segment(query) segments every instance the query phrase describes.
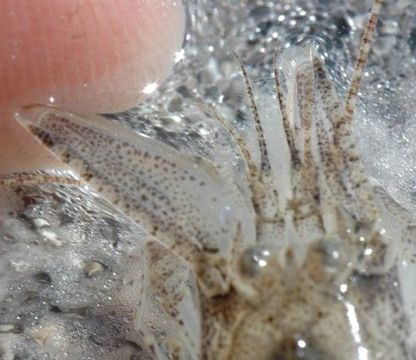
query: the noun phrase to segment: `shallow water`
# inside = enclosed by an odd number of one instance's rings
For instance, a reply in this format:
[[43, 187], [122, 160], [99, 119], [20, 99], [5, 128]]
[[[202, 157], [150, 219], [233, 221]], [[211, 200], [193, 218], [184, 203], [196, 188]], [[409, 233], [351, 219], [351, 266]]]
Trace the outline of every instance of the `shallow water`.
[[[163, 359], [168, 338], [175, 339], [177, 345], [187, 349], [197, 346], [199, 333], [196, 283], [188, 265], [169, 252], [158, 242], [143, 230], [89, 190], [71, 186], [50, 185], [21, 187], [17, 192], [0, 190], [1, 211], [0, 220], [0, 360], [27, 359], [71, 360], [124, 359]], [[184, 298], [175, 303], [176, 319], [180, 319], [185, 326], [180, 326], [170, 317], [173, 310], [164, 298], [166, 289], [178, 298]], [[160, 274], [165, 265], [172, 272]], [[153, 346], [151, 351], [143, 345]], [[186, 335], [187, 343], [182, 343]]]
[[[66, 187], [47, 186], [43, 188], [27, 189], [22, 193], [6, 196], [10, 207], [2, 209], [1, 218], [0, 264], [7, 276], [0, 277], [1, 304], [0, 346], [9, 345], [22, 358], [82, 358], [88, 359], [124, 357], [138, 355], [140, 359], [151, 355], [137, 346], [133, 339], [146, 343], [146, 331], [139, 333], [132, 323], [143, 321], [135, 312], [141, 306], [131, 300], [143, 289], [143, 283], [135, 284], [133, 280], [139, 278], [148, 283], [151, 276], [142, 270], [151, 265], [145, 255], [148, 236], [143, 230], [88, 191]], [[186, 153], [202, 155], [223, 165], [238, 183], [242, 167], [240, 158], [232, 147], [228, 136], [215, 121], [201, 110], [200, 103], [212, 106], [251, 141], [253, 136], [249, 111], [239, 68], [232, 53], [236, 52], [248, 67], [249, 75], [254, 81], [262, 115], [272, 123], [276, 117], [271, 87], [275, 53], [292, 46], [309, 42], [315, 43], [341, 95], [348, 85], [357, 46], [370, 2], [354, 1], [277, 1], [187, 0], [188, 26], [183, 51], [176, 54], [177, 62], [174, 75], [145, 103], [125, 113], [108, 116], [126, 123], [142, 133], [162, 141]], [[413, 85], [416, 80], [416, 47], [415, 6], [409, 1], [398, 1], [385, 7], [361, 96], [355, 126], [355, 134], [370, 174], [404, 207], [414, 214], [416, 210], [416, 147], [412, 140], [416, 125], [416, 91]], [[191, 329], [199, 329], [194, 279], [178, 259], [176, 267], [190, 278], [175, 279], [170, 285], [180, 283], [191, 301], [182, 307], [189, 313], [185, 318]], [[158, 317], [159, 308], [153, 304], [150, 296], [145, 308], [150, 310], [145, 322], [149, 332], [166, 335], [166, 316]], [[409, 321], [414, 321], [412, 267], [402, 262], [399, 269], [410, 285], [404, 282], [405, 298]], [[46, 344], [52, 333], [54, 341], [43, 353], [27, 339]], [[0, 354], [6, 359], [13, 359], [11, 352]], [[189, 348], [198, 347], [197, 340]], [[79, 344], [78, 352], [71, 344]]]

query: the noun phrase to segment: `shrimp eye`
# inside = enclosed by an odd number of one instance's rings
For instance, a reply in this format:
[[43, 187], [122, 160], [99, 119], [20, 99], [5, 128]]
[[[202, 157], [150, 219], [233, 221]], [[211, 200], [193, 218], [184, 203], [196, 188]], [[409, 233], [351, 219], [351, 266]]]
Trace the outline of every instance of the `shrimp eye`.
[[240, 270], [243, 275], [251, 277], [255, 277], [266, 268], [270, 261], [271, 257], [271, 250], [264, 246], [253, 246], [245, 249], [241, 255], [240, 260]]
[[307, 254], [304, 264], [304, 268], [309, 277], [316, 282], [323, 283], [337, 279], [338, 275], [342, 274], [348, 266], [351, 257], [349, 254], [348, 247], [344, 245], [340, 239], [336, 237], [331, 237], [322, 239], [312, 244]]
[[292, 337], [285, 337], [279, 344], [270, 357], [270, 360], [318, 360], [324, 358], [322, 352], [314, 348], [308, 339], [297, 336]]
[[317, 246], [317, 250], [321, 252], [322, 256], [322, 263], [327, 271], [331, 273], [337, 272], [345, 263], [346, 259], [345, 249], [339, 241], [334, 241], [331, 239], [326, 239], [320, 241]]
[[328, 273], [335, 273], [343, 269], [346, 264], [347, 260], [347, 256], [345, 247], [338, 238], [331, 238], [329, 239], [324, 239], [315, 244], [314, 250], [321, 254], [321, 261], [324, 268]]

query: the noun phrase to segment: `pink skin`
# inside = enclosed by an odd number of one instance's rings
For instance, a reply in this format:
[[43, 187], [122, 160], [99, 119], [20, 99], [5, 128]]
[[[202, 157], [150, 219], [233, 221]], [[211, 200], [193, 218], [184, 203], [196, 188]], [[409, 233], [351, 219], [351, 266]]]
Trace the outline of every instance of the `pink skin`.
[[13, 120], [13, 114], [25, 106], [36, 104], [50, 105], [79, 114], [108, 113], [125, 110], [139, 103], [146, 96], [142, 89], [149, 83], [161, 83], [173, 66], [175, 52], [179, 50], [182, 43], [184, 31], [184, 10], [180, 0], [1, 0], [0, 8], [0, 175], [21, 171], [62, 166], [24, 129]]

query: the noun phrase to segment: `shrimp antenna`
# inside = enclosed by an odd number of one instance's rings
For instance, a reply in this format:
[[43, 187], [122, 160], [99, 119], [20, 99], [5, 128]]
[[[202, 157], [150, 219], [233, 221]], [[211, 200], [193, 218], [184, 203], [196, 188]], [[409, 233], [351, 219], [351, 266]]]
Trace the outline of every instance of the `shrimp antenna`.
[[373, 0], [368, 21], [360, 42], [359, 51], [354, 70], [350, 87], [346, 97], [343, 115], [346, 122], [351, 122], [354, 114], [357, 97], [358, 92], [361, 86], [363, 74], [368, 60], [369, 54], [377, 23], [384, 0]]
[[258, 108], [254, 98], [253, 88], [251, 84], [245, 67], [242, 61], [238, 55], [234, 51], [233, 54], [239, 63], [246, 87], [251, 109], [252, 114], [255, 124], [256, 131], [258, 135], [258, 141], [260, 150], [261, 158], [261, 170], [263, 171], [270, 172], [271, 168], [265, 139], [264, 132], [260, 119]]
[[287, 110], [279, 75], [278, 58], [278, 54], [276, 51], [274, 61], [274, 77], [275, 81], [276, 95], [278, 102], [281, 115], [288, 145], [290, 152], [292, 161], [295, 167], [299, 167], [300, 163], [301, 163], [299, 153], [296, 147], [295, 136], [291, 125], [289, 120], [289, 116]]

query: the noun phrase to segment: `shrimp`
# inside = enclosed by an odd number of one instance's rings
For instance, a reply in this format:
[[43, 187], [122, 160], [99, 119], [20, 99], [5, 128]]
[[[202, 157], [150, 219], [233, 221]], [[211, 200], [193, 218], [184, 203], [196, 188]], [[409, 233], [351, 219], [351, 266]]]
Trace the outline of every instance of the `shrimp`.
[[[289, 173], [282, 175], [271, 161], [270, 150], [275, 147], [267, 140], [252, 85], [242, 60], [236, 55], [246, 87], [256, 132], [260, 160], [256, 161], [245, 141], [234, 128], [212, 109], [205, 109], [229, 134], [245, 165], [245, 181], [249, 191], [243, 192], [220, 166], [204, 158], [185, 154], [164, 144], [136, 133], [100, 116], [88, 120], [66, 112], [45, 108], [34, 118], [22, 120], [27, 128], [78, 175], [80, 180], [95, 190], [133, 221], [141, 225], [163, 245], [163, 251], [155, 247], [154, 254], [171, 254], [190, 266], [198, 284], [201, 330], [198, 349], [176, 348], [154, 357], [172, 359], [329, 359], [341, 360], [388, 359], [394, 360], [414, 358], [406, 341], [410, 330], [403, 308], [400, 287], [390, 285], [399, 280], [392, 236], [384, 221], [376, 190], [367, 175], [351, 133], [357, 98], [383, 0], [374, 0], [362, 39], [351, 83], [344, 102], [340, 100], [321, 60], [313, 46], [290, 48], [276, 58], [275, 76], [276, 96], [285, 139], [277, 139], [279, 150], [287, 152]], [[7, 179], [7, 186], [24, 182], [18, 174]], [[169, 265], [160, 274], [160, 282], [166, 281]], [[165, 302], [176, 293], [164, 291]], [[175, 319], [176, 313], [172, 310], [166, 326]], [[180, 336], [190, 336], [185, 330]]]

